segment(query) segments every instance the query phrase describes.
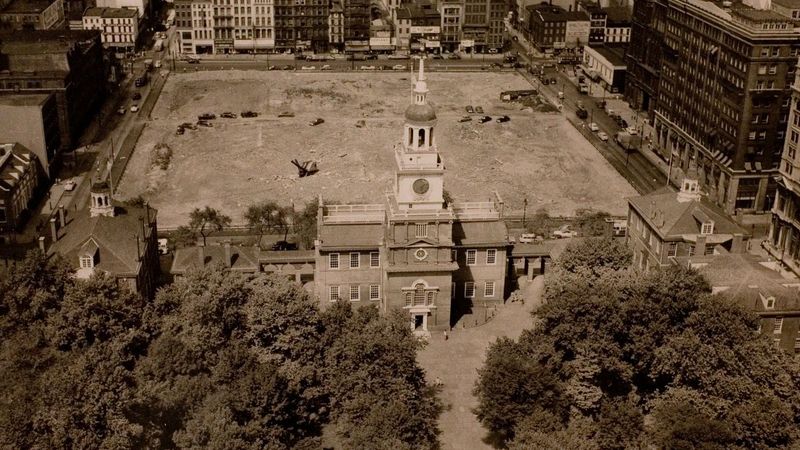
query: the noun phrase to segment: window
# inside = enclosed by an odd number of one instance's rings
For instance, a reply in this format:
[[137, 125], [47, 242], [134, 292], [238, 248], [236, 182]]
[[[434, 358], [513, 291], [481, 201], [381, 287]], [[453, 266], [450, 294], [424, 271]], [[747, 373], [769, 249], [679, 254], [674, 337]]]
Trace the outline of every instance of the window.
[[350, 285], [350, 301], [359, 301], [360, 299], [360, 290], [359, 285]]
[[339, 254], [337, 253], [332, 253], [330, 254], [329, 255], [329, 268], [332, 269], [339, 269]]
[[766, 301], [766, 309], [774, 309], [775, 301], [774, 297], [768, 297]]
[[370, 285], [369, 295], [369, 299], [372, 300], [379, 300], [380, 298], [380, 285], [374, 284], [375, 285]]
[[80, 259], [80, 267], [83, 268], [93, 268], [94, 265], [92, 256], [82, 256]]
[[796, 353], [800, 353], [800, 337], [796, 338], [795, 339], [794, 346], [794, 350]]
[[457, 250], [453, 249], [452, 251], [451, 249], [451, 259], [453, 262], [457, 262], [457, 254], [458, 256]]
[[701, 230], [701, 234], [704, 235], [708, 235], [713, 234], [714, 228], [714, 223], [712, 222], [704, 222], [702, 225]]
[[473, 250], [467, 250], [466, 253], [466, 259], [467, 265], [476, 265], [476, 260], [477, 250], [471, 249]]
[[6, 223], [7, 221], [6, 208], [4, 207], [0, 207], [0, 223]]
[[486, 255], [486, 264], [490, 265], [494, 265], [496, 262], [496, 249], [488, 249]]
[[773, 329], [773, 333], [778, 334], [782, 333], [783, 317], [776, 317], [774, 320]]
[[451, 284], [451, 298], [455, 298], [456, 296], [456, 284], [457, 283], [453, 282]]
[[413, 302], [414, 306], [423, 306], [425, 303], [425, 292], [423, 283], [417, 283], [415, 287], [413, 298]]
[[428, 237], [427, 236], [427, 224], [416, 224], [416, 228], [415, 237], [420, 238]]
[[465, 282], [465, 289], [464, 287], [465, 298], [474, 298], [475, 296], [475, 283], [473, 282]]
[[330, 286], [329, 289], [329, 300], [332, 302], [339, 300], [339, 286]]
[[688, 250], [688, 256], [694, 256], [695, 250], [695, 246], [693, 245], [689, 245]]
[[370, 255], [370, 267], [380, 267], [380, 259], [379, 252], [371, 252]]
[[677, 256], [677, 250], [678, 244], [675, 242], [671, 242], [668, 246], [668, 251], [667, 256], [673, 257]]
[[714, 245], [712, 244], [706, 244], [704, 250], [704, 255], [708, 256], [709, 255], [713, 255], [714, 253]]
[[349, 254], [350, 258], [350, 268], [359, 268], [359, 258], [360, 254], [356, 252], [354, 252]]
[[484, 296], [487, 297], [494, 297], [495, 293], [495, 283], [496, 282], [492, 281], [485, 282]]

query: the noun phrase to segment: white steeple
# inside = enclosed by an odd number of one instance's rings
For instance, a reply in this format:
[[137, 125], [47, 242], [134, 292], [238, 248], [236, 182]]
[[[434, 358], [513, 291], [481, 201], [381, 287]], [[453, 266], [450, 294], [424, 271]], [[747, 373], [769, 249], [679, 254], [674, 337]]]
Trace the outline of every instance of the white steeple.
[[426, 98], [428, 91], [427, 85], [424, 72], [424, 58], [420, 58], [418, 77], [416, 81], [415, 86], [413, 91], [414, 97], [413, 103], [416, 105], [426, 105], [427, 103]]
[[699, 187], [699, 177], [696, 165], [694, 161], [691, 161], [688, 169], [684, 176], [677, 198], [678, 202], [700, 201], [701, 193]]

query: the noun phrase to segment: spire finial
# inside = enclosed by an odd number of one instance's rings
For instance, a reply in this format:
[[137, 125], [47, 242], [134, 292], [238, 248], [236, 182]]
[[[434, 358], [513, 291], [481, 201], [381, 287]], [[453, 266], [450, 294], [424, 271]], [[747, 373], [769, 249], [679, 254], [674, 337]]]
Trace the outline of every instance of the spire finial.
[[421, 56], [420, 60], [419, 69], [418, 81], [423, 81], [425, 80], [424, 71], [424, 62], [425, 58]]

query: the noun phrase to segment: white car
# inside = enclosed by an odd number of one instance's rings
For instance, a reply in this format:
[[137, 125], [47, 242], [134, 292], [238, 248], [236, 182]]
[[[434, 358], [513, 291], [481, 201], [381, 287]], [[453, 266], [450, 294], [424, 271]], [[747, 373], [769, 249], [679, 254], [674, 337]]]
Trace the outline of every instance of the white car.
[[406, 66], [401, 64], [398, 64], [393, 66], [393, 70], [405, 70], [406, 68]]
[[568, 225], [564, 225], [557, 230], [552, 233], [554, 237], [559, 238], [570, 238], [575, 237], [579, 234], [575, 231], [570, 229]]
[[329, 71], [332, 70], [331, 66], [327, 64], [321, 67], [321, 70], [325, 71]]
[[134, 104], [135, 105], [131, 105], [130, 110], [132, 112], [138, 112], [139, 108], [138, 105]]
[[536, 239], [536, 235], [531, 233], [528, 233], [520, 235], [519, 242], [522, 243], [533, 243]]
[[635, 127], [631, 126], [626, 129], [626, 130], [629, 134], [633, 135], [637, 135], [638, 134], [638, 130]]
[[77, 185], [75, 181], [73, 179], [69, 179], [64, 182], [64, 190], [69, 192], [74, 191]]
[[609, 137], [606, 133], [601, 131], [597, 133], [598, 138], [602, 141], [608, 141]]
[[589, 127], [592, 132], [596, 132], [600, 130], [599, 129], [598, 125], [594, 122], [593, 122], [589, 124]]
[[369, 65], [371, 66], [361, 66], [359, 70], [370, 71], [376, 70], [375, 66]]
[[316, 70], [316, 67], [314, 66], [302, 66], [301, 70]]

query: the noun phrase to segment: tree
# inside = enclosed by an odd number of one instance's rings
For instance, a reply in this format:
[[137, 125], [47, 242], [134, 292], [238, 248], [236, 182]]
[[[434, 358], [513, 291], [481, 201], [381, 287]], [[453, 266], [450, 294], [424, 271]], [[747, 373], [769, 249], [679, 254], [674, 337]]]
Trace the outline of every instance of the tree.
[[177, 247], [186, 247], [195, 244], [197, 237], [195, 231], [191, 228], [187, 226], [179, 226], [173, 234], [172, 237]]
[[526, 231], [543, 236], [549, 236], [555, 225], [555, 221], [550, 216], [548, 212], [545, 208], [538, 208], [530, 218], [526, 218]]
[[190, 214], [190, 221], [189, 228], [202, 236], [204, 247], [206, 244], [206, 238], [213, 232], [217, 232], [221, 231], [227, 226], [231, 225], [231, 218], [221, 213], [217, 210], [207, 206], [203, 209], [195, 208]]
[[300, 212], [295, 212], [293, 218], [293, 230], [299, 241], [305, 249], [312, 249], [317, 238], [317, 220], [319, 204], [319, 200], [316, 198], [306, 204]]
[[604, 238], [588, 238], [570, 242], [564, 251], [555, 262], [556, 268], [569, 272], [576, 272], [583, 268], [596, 273], [604, 269], [619, 270], [630, 266], [632, 259], [631, 253], [623, 241], [608, 237]]
[[589, 209], [582, 209], [576, 210], [576, 225], [580, 232], [581, 236], [597, 237], [609, 235], [609, 226], [605, 219], [610, 218], [610, 214], [603, 211], [596, 211]]
[[244, 215], [244, 217], [248, 225], [258, 236], [258, 242], [260, 247], [263, 235], [269, 232], [282, 232], [284, 236], [283, 240], [285, 241], [287, 237], [289, 229], [289, 219], [291, 216], [291, 212], [273, 202], [264, 202], [249, 206]]

